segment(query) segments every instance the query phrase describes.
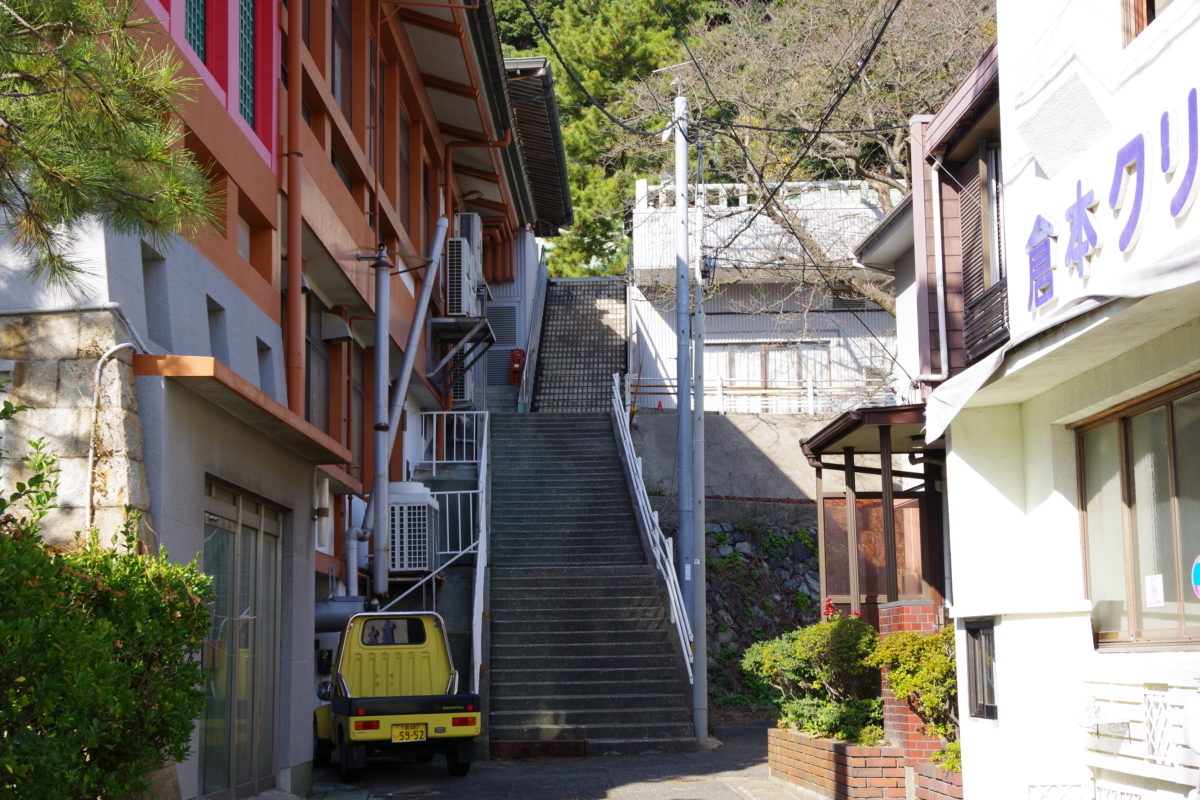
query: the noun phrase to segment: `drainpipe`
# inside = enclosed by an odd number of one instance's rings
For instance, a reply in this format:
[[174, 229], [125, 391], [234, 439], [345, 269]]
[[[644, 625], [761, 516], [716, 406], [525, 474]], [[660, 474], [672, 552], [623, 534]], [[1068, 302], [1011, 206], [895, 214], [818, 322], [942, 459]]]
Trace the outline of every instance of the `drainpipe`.
[[304, 155], [298, 149], [303, 124], [301, 110], [303, 75], [301, 59], [302, 29], [302, 15], [299, 3], [291, 5], [288, 15], [286, 65], [288, 77], [287, 118], [286, 116], [288, 152], [284, 154], [287, 166], [287, 286], [285, 320], [285, 362], [287, 401], [290, 410], [303, 417], [305, 412], [305, 333], [303, 323], [302, 266], [301, 159]]
[[931, 199], [933, 223], [933, 251], [936, 279], [937, 308], [940, 366], [938, 372], [925, 373], [917, 376], [918, 381], [945, 381], [949, 375], [946, 309], [945, 270], [942, 231], [942, 216], [940, 182], [940, 169], [942, 165], [940, 158], [934, 155], [931, 174]]
[[382, 246], [372, 265], [375, 270], [375, 416], [373, 449], [375, 471], [370, 493], [371, 502], [363, 523], [373, 525], [374, 540], [373, 588], [377, 595], [387, 591], [388, 559], [388, 488], [390, 452], [387, 447], [388, 439], [388, 392], [390, 368], [390, 294], [392, 265], [385, 259]]
[[[388, 505], [387, 500], [388, 466], [397, 436], [402, 412], [428, 307], [436, 280], [441, 252], [448, 226], [448, 218], [440, 217], [430, 249], [420, 294], [404, 352], [404, 357], [399, 376], [393, 388], [389, 411], [387, 393], [389, 329], [380, 313], [390, 316], [388, 307], [390, 267], [376, 269], [376, 378], [375, 475], [367, 506], [360, 526], [348, 528], [343, 536], [348, 564], [347, 595], [358, 594], [358, 542], [374, 538], [375, 552], [372, 574], [375, 594], [386, 593], [388, 576], [385, 552], [388, 546]], [[388, 263], [381, 258], [378, 263]]]
[[94, 498], [94, 485], [95, 445], [100, 405], [101, 379], [103, 368], [108, 360], [118, 352], [125, 349], [138, 349], [133, 342], [125, 342], [109, 348], [98, 360], [94, 373], [94, 386], [87, 466], [86, 484], [87, 492], [84, 530], [91, 530], [93, 520]]

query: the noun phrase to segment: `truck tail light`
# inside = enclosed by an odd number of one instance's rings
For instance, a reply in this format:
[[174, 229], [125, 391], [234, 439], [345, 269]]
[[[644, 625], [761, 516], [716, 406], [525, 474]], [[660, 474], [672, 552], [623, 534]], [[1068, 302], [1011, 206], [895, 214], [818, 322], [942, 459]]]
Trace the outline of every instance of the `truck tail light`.
[[377, 730], [380, 728], [380, 724], [379, 720], [355, 720], [354, 726], [356, 730]]
[[477, 718], [472, 716], [473, 717], [456, 717], [452, 718], [452, 726], [456, 727], [467, 726], [474, 727], [477, 723]]

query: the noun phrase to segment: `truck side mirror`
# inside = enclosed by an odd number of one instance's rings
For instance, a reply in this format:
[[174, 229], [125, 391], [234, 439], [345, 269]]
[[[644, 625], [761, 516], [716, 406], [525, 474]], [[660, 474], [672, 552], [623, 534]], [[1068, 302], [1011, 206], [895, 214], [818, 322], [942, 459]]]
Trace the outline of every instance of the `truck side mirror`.
[[319, 700], [323, 702], [330, 702], [332, 695], [332, 685], [331, 681], [326, 680], [320, 682], [317, 689], [317, 695]]

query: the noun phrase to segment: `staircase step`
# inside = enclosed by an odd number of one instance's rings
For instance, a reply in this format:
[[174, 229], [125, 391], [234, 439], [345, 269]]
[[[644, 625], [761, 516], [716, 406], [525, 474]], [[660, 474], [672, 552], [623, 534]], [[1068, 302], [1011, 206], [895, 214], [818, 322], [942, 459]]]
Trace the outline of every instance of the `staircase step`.
[[546, 693], [568, 687], [574, 691], [567, 697], [576, 698], [599, 696], [606, 697], [618, 696], [623, 692], [639, 694], [655, 694], [676, 696], [690, 690], [690, 686], [684, 681], [660, 678], [630, 679], [616, 679], [613, 675], [603, 680], [568, 680], [492, 681], [490, 685], [490, 695], [493, 699], [504, 698], [539, 698], [547, 697]]
[[[689, 737], [695, 732], [691, 721], [653, 722], [637, 722], [627, 721], [615, 723], [566, 724], [552, 722], [527, 724], [519, 721], [493, 720], [489, 727], [493, 739], [532, 740], [578, 740], [601, 741], [605, 740], [622, 741], [648, 741]], [[589, 754], [594, 749], [589, 744]]]

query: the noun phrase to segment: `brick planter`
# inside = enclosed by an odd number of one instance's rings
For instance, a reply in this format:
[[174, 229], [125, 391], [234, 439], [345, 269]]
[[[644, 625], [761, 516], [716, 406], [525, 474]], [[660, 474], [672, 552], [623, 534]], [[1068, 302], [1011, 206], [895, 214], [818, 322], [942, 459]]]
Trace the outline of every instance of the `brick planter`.
[[961, 774], [943, 770], [932, 764], [924, 763], [916, 766], [916, 800], [962, 800], [963, 794]]
[[813, 738], [791, 730], [773, 729], [769, 732], [768, 761], [770, 777], [793, 784], [804, 795], [815, 800], [873, 800], [877, 798], [906, 798], [903, 750], [892, 747], [867, 747], [829, 740]]

